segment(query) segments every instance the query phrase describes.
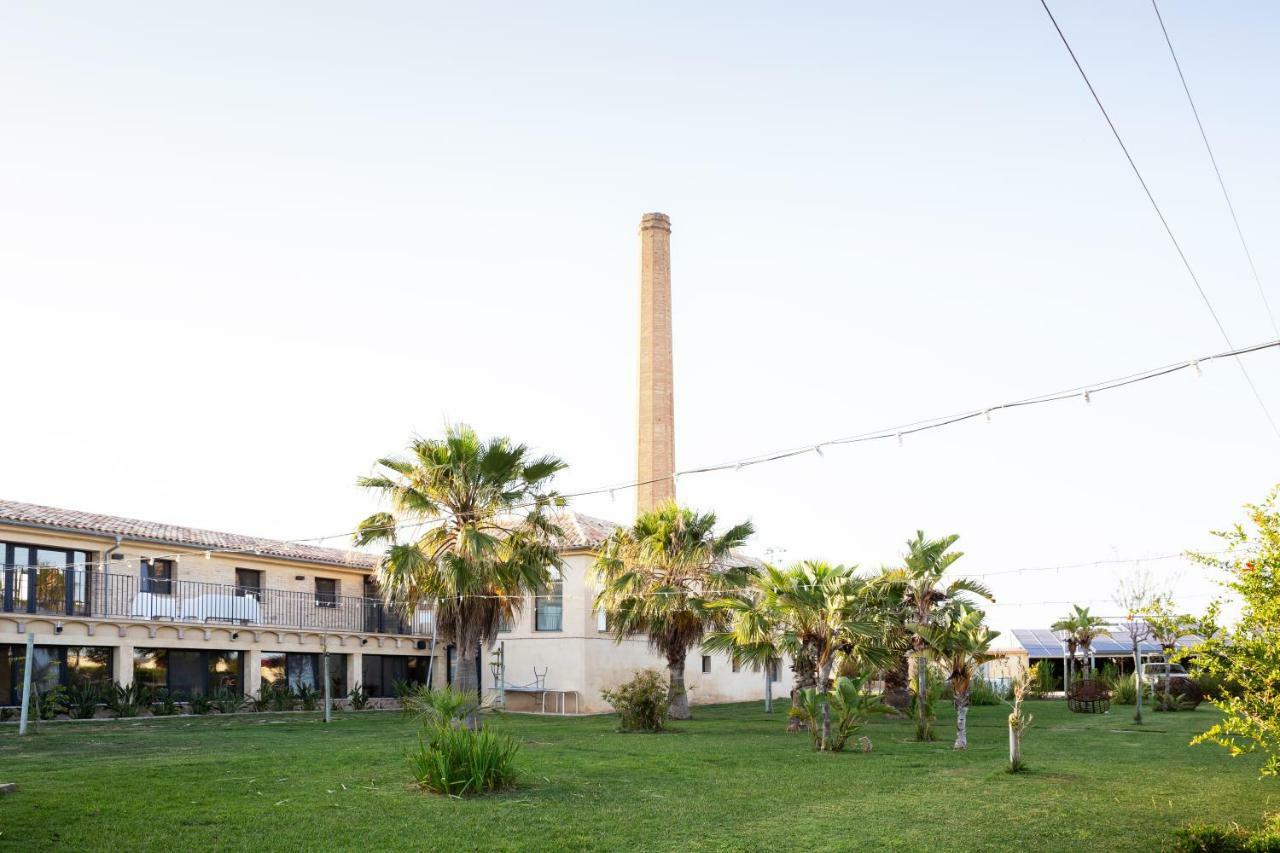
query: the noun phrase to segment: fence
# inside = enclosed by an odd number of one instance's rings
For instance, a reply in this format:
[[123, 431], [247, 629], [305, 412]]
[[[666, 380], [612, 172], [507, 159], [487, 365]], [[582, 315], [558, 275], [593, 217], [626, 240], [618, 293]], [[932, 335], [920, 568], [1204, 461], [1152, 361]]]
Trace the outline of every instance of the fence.
[[308, 592], [246, 587], [206, 582], [137, 577], [72, 568], [16, 568], [4, 570], [2, 611], [36, 614], [239, 625], [414, 635], [430, 635], [433, 615], [429, 609], [419, 608], [409, 618], [376, 599], [321, 592]]

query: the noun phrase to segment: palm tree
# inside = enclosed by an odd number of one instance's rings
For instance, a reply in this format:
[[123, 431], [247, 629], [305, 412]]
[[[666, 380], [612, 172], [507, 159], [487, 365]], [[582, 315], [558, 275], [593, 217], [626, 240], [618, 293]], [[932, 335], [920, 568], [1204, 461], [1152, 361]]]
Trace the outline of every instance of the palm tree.
[[1077, 624], [1075, 615], [1071, 614], [1054, 622], [1050, 627], [1053, 632], [1060, 637], [1066, 647], [1067, 657], [1065, 667], [1063, 687], [1065, 692], [1070, 690], [1077, 651], [1078, 641], [1076, 635]]
[[[560, 532], [548, 510], [565, 502], [548, 484], [566, 465], [552, 455], [534, 456], [526, 446], [502, 437], [483, 440], [467, 425], [450, 425], [443, 439], [416, 438], [410, 443], [408, 456], [379, 458], [377, 475], [359, 478], [358, 484], [378, 492], [391, 503], [391, 511], [377, 512], [360, 523], [355, 536], [356, 545], [381, 544], [387, 546], [375, 571], [378, 585], [387, 603], [406, 613], [423, 604], [432, 605], [439, 633], [457, 649], [456, 686], [468, 696], [479, 691], [475, 657], [481, 645], [491, 643], [502, 620], [518, 613], [526, 594], [546, 589], [552, 568], [562, 564], [552, 541]], [[412, 528], [413, 537], [401, 540], [399, 531]], [[474, 713], [467, 720], [474, 726]]]
[[[922, 530], [917, 532], [917, 536], [907, 542], [908, 551], [903, 567], [884, 571], [875, 582], [887, 588], [891, 597], [897, 596], [910, 608], [913, 626], [928, 626], [936, 624], [940, 608], [957, 599], [962, 600], [965, 593], [972, 593], [990, 601], [994, 598], [985, 586], [972, 579], [960, 578], [944, 583], [943, 576], [953, 563], [962, 556], [964, 552], [947, 552], [959, 537], [955, 534], [936, 539], [926, 539]], [[933, 740], [925, 700], [927, 693], [927, 641], [918, 628], [911, 629], [911, 653], [916, 659], [917, 718], [916, 739], [920, 741]]]
[[1075, 611], [1075, 620], [1076, 624], [1075, 637], [1078, 646], [1085, 666], [1090, 667], [1090, 658], [1093, 642], [1099, 637], [1108, 637], [1110, 632], [1106, 630], [1107, 621], [1103, 618], [1091, 615], [1088, 608], [1083, 608], [1073, 605]]
[[1000, 657], [990, 653], [990, 643], [999, 635], [983, 625], [984, 613], [960, 602], [940, 624], [918, 626], [928, 645], [931, 657], [941, 665], [952, 688], [953, 700], [956, 711], [956, 738], [953, 749], [967, 749], [967, 712], [969, 707], [972, 682], [982, 665]]
[[726, 611], [708, 607], [709, 602], [721, 599], [743, 586], [754, 569], [733, 554], [754, 531], [750, 521], [738, 524], [719, 536], [715, 532], [716, 516], [668, 503], [639, 516], [630, 528], [620, 528], [606, 541], [593, 568], [599, 590], [595, 599], [595, 609], [607, 612], [607, 624], [617, 644], [632, 634], [645, 633], [651, 646], [666, 658], [669, 674], [669, 716], [673, 719], [689, 719], [691, 715], [683, 678], [688, 651], [699, 643], [706, 631], [720, 628], [727, 620]]
[[[704, 649], [729, 653], [735, 661], [759, 665], [784, 653], [813, 662], [817, 688], [822, 694], [820, 746], [825, 750], [831, 742], [829, 691], [832, 671], [838, 660], [859, 672], [885, 663], [888, 657], [877, 643], [883, 632], [863, 593], [868, 581], [856, 575], [855, 568], [815, 561], [803, 561], [783, 570], [769, 565], [753, 579], [745, 593], [712, 605], [732, 613], [732, 621], [724, 630], [712, 632], [703, 643]], [[809, 685], [798, 684], [792, 705]]]

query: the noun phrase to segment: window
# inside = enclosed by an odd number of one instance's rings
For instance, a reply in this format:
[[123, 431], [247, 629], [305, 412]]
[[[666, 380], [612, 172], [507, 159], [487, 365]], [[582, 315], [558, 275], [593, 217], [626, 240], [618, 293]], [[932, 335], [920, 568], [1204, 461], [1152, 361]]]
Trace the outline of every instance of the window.
[[[111, 680], [113, 649], [108, 647], [74, 647], [34, 646], [33, 686], [42, 693], [58, 685], [69, 686], [92, 683], [105, 683]], [[0, 645], [0, 705], [18, 704], [21, 700], [21, 692], [25, 661], [25, 645]]]
[[365, 654], [362, 659], [362, 689], [369, 697], [391, 697], [396, 695], [396, 689], [398, 685], [426, 684], [427, 671], [427, 657], [419, 657]]
[[220, 688], [227, 688], [236, 693], [242, 692], [243, 653], [236, 651], [214, 651], [144, 648], [136, 648], [134, 652], [134, 683], [154, 688], [166, 688], [185, 700], [194, 695], [205, 695]]
[[561, 631], [563, 627], [563, 580], [558, 570], [553, 567], [550, 571], [550, 582], [546, 592], [535, 596], [535, 631]]
[[333, 608], [337, 607], [338, 587], [339, 583], [337, 579], [321, 578], [315, 578], [315, 606]]
[[248, 596], [261, 600], [261, 595], [263, 571], [236, 567], [235, 574], [236, 595], [241, 597]]
[[172, 591], [172, 583], [174, 579], [174, 564], [172, 560], [160, 559], [155, 559], [142, 563], [142, 592], [159, 595], [170, 595]]
[[701, 659], [701, 672], [708, 675], [711, 671], [711, 657], [708, 655], [703, 655]]
[[54, 548], [35, 547], [0, 543], [0, 563], [5, 564], [0, 576], [0, 605], [5, 611], [36, 612], [55, 614], [88, 615], [89, 565], [89, 552]]
[[609, 615], [607, 611], [602, 609], [596, 612], [597, 630], [601, 632], [605, 632], [609, 631]]

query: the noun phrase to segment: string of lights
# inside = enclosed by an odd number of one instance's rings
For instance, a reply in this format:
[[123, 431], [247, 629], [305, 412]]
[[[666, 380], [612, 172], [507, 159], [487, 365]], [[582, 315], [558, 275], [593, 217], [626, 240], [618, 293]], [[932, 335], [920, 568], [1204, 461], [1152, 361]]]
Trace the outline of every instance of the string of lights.
[[[610, 495], [667, 479], [716, 472], [737, 471], [767, 463], [812, 454], [825, 458], [824, 448], [896, 439], [901, 447], [904, 437], [944, 428], [968, 421], [980, 419], [990, 423], [996, 413], [1075, 399], [1088, 403], [1098, 394], [1185, 372], [1201, 377], [1204, 368], [1215, 362], [1280, 347], [1280, 338], [1240, 348], [1204, 355], [1090, 383], [1085, 383], [1049, 392], [864, 432], [723, 462], [680, 470], [667, 477], [621, 482], [558, 494], [564, 500], [584, 497]], [[349, 540], [361, 531], [349, 530], [344, 532], [312, 537], [266, 542], [258, 546], [239, 548], [204, 548], [194, 545], [188, 550], [151, 558], [147, 560], [193, 558], [202, 554], [206, 560], [216, 554], [225, 556], [246, 555], [269, 557], [281, 546], [310, 545], [336, 540]], [[447, 522], [445, 516], [421, 519], [398, 520], [393, 524], [366, 528], [365, 532], [399, 532]], [[511, 510], [533, 508], [534, 501], [511, 506]]]
[[[1041, 4], [1117, 142], [1186, 270], [1203, 301], [1223, 339], [1229, 348], [1234, 348], [1232, 341], [1175, 234], [1112, 119], [1101, 100], [1070, 43], [1053, 14], [1046, 0], [1041, 0]], [[1237, 363], [1258, 404], [1276, 436], [1280, 439], [1280, 429], [1242, 361], [1237, 358]]]

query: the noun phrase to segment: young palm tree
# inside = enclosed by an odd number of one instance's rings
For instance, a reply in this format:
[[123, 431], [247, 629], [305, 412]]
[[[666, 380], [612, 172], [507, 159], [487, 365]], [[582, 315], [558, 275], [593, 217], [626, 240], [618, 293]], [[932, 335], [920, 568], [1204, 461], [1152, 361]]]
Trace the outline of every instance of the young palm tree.
[[669, 672], [669, 716], [673, 719], [691, 718], [684, 680], [685, 663], [688, 651], [699, 643], [706, 631], [720, 628], [727, 620], [726, 611], [709, 607], [707, 603], [722, 599], [745, 584], [754, 569], [733, 554], [754, 531], [749, 521], [716, 535], [714, 513], [701, 513], [669, 503], [639, 516], [631, 527], [618, 529], [606, 542], [593, 568], [599, 590], [594, 601], [596, 609], [606, 611], [609, 628], [618, 644], [630, 634], [645, 633], [651, 646], [665, 657]]
[[1075, 613], [1054, 622], [1050, 627], [1055, 634], [1059, 635], [1066, 647], [1067, 655], [1064, 676], [1064, 692], [1070, 689], [1076, 659], [1078, 644], [1076, 633], [1078, 626]]
[[[994, 597], [985, 586], [975, 580], [960, 578], [944, 583], [943, 576], [952, 564], [962, 556], [964, 552], [947, 552], [959, 537], [954, 534], [938, 539], [926, 539], [922, 530], [917, 532], [917, 536], [907, 542], [908, 550], [903, 567], [885, 571], [876, 579], [876, 583], [887, 588], [891, 596], [898, 596], [909, 608], [914, 626], [931, 626], [937, 623], [940, 609], [950, 602], [963, 599], [967, 592], [992, 601]], [[917, 702], [916, 740], [922, 741], [933, 740], [925, 699], [927, 692], [927, 665], [928, 643], [917, 627], [911, 630], [911, 654], [916, 658]]]
[[1098, 638], [1110, 636], [1106, 628], [1107, 621], [1101, 617], [1091, 615], [1088, 608], [1083, 608], [1073, 605], [1075, 612], [1075, 640], [1080, 651], [1084, 666], [1090, 667], [1090, 655], [1094, 641]]
[[[413, 439], [407, 456], [378, 459], [379, 474], [358, 479], [359, 485], [380, 492], [390, 503], [392, 511], [373, 514], [360, 523], [355, 539], [357, 545], [383, 544], [387, 547], [376, 569], [376, 579], [387, 603], [407, 613], [424, 603], [432, 606], [440, 635], [457, 649], [456, 687], [468, 696], [477, 692], [476, 655], [481, 645], [491, 643], [502, 620], [518, 612], [526, 594], [543, 590], [549, 582], [550, 568], [562, 565], [552, 541], [560, 532], [548, 510], [565, 502], [548, 484], [566, 465], [553, 455], [533, 456], [527, 447], [504, 438], [480, 439], [471, 427], [448, 426], [443, 439]], [[402, 540], [397, 533], [407, 525], [414, 537]]]
[[951, 684], [956, 715], [956, 735], [954, 749], [967, 749], [967, 719], [972, 683], [982, 665], [1000, 657], [990, 653], [990, 643], [999, 635], [983, 625], [984, 612], [959, 603], [940, 624], [918, 627], [928, 644], [931, 657], [939, 663], [947, 673], [947, 680]]
[[822, 694], [820, 746], [825, 749], [831, 744], [831, 722], [829, 693], [832, 671], [838, 660], [847, 661], [852, 668], [863, 671], [886, 662], [888, 657], [876, 643], [883, 634], [863, 592], [868, 581], [855, 575], [855, 568], [815, 561], [803, 561], [783, 570], [769, 566], [752, 580], [746, 594], [715, 603], [714, 607], [727, 610], [734, 617], [725, 630], [712, 632], [703, 643], [704, 649], [728, 652], [735, 660], [759, 665], [782, 652], [811, 659], [815, 663], [817, 688]]

